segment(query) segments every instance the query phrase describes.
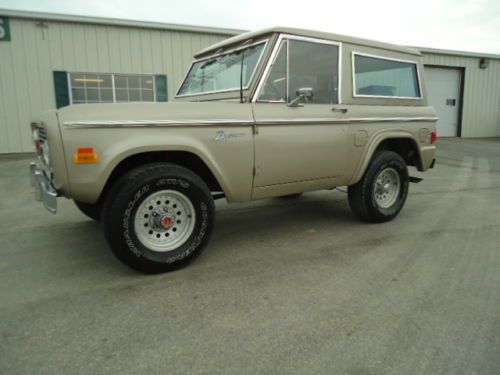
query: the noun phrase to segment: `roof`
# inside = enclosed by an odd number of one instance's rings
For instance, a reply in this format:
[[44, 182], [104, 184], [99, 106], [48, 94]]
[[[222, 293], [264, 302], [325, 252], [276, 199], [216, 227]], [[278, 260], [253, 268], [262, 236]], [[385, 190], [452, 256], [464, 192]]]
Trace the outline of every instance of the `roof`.
[[232, 36], [243, 32], [245, 30], [220, 28], [215, 27], [187, 25], [168, 23], [129, 20], [125, 19], [95, 17], [75, 15], [37, 12], [8, 9], [4, 9], [0, 8], [0, 15], [14, 18], [42, 20], [47, 21], [54, 21], [71, 22], [91, 24], [120, 26], [142, 28], [158, 29], [180, 31], [203, 33], [208, 33]]
[[420, 51], [415, 48], [402, 46], [393, 44], [376, 41], [354, 37], [343, 35], [311, 30], [285, 27], [273, 27], [262, 30], [244, 33], [225, 40], [211, 46], [197, 53], [196, 57], [207, 54], [207, 53], [216, 51], [221, 48], [224, 48], [230, 45], [242, 43], [247, 40], [257, 38], [269, 34], [276, 33], [280, 33], [303, 36], [306, 37], [330, 40], [339, 42], [343, 42], [358, 45], [369, 46], [399, 52], [420, 56], [421, 55]]
[[500, 59], [500, 55], [496, 54], [483, 53], [452, 50], [439, 49], [423, 47], [415, 47], [420, 51], [425, 54], [435, 54], [446, 55], [457, 56], [477, 58], [483, 58]]

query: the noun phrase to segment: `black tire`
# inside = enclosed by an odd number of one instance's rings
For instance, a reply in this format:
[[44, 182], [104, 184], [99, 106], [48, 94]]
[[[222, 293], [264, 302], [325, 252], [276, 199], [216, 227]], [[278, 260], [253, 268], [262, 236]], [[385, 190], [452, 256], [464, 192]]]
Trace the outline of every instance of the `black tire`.
[[101, 213], [102, 206], [98, 203], [94, 204], [91, 204], [74, 200], [74, 202], [77, 207], [83, 214], [92, 219], [98, 221], [100, 221]]
[[[103, 208], [102, 222], [106, 239], [114, 254], [125, 264], [138, 271], [151, 274], [172, 271], [185, 266], [197, 257], [207, 245], [212, 233], [215, 217], [214, 203], [206, 183], [199, 177], [188, 169], [176, 165], [165, 163], [154, 163], [139, 167], [127, 173], [115, 182], [108, 195]], [[141, 242], [134, 223], [139, 208], [145, 209], [143, 203], [154, 194], [162, 191], [173, 191], [181, 194], [192, 204], [193, 212], [194, 222], [192, 231], [186, 241], [175, 248], [167, 251], [156, 251], [146, 243]], [[142, 221], [142, 214], [138, 214], [137, 219]], [[162, 206], [157, 206], [161, 213]], [[159, 217], [152, 212], [151, 216]], [[170, 209], [165, 205], [164, 210]], [[165, 236], [167, 229], [163, 229]]]
[[[393, 151], [382, 150], [375, 153], [364, 175], [360, 181], [354, 185], [348, 187], [348, 200], [352, 211], [363, 220], [369, 222], [377, 223], [390, 221], [396, 217], [402, 208], [407, 198], [409, 185], [409, 177], [407, 167], [403, 158], [398, 154]], [[399, 176], [399, 190], [395, 188], [395, 192], [393, 196], [394, 202], [387, 206], [381, 206], [377, 201], [375, 195], [381, 197], [384, 193], [379, 190], [381, 185], [376, 185], [376, 181], [382, 172]]]

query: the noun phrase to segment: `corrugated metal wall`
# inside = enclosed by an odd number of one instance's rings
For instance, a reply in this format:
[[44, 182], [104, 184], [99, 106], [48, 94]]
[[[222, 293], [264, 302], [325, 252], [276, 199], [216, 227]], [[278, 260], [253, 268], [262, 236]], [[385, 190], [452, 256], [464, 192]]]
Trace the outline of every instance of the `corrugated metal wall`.
[[23, 152], [32, 152], [29, 123], [32, 116], [45, 110], [55, 108], [55, 97], [53, 81], [53, 71], [98, 72], [158, 74], [167, 74], [169, 99], [173, 96], [188, 68], [194, 54], [203, 48], [228, 37], [224, 35], [179, 31], [173, 31], [52, 21], [40, 22], [36, 20], [10, 18], [11, 42], [0, 42], [0, 153]]
[[460, 67], [465, 68], [462, 120], [462, 137], [485, 137], [500, 136], [500, 60], [496, 59], [489, 59], [489, 66], [485, 69], [479, 69], [479, 57], [454, 56], [430, 53], [423, 53], [424, 57], [424, 64], [441, 66]]

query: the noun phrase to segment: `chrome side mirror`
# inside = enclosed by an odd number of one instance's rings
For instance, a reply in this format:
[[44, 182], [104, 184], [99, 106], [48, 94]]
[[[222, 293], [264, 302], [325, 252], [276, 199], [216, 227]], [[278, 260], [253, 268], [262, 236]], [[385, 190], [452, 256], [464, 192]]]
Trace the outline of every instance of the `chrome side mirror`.
[[287, 105], [290, 107], [295, 107], [302, 106], [301, 102], [306, 101], [306, 102], [312, 100], [314, 93], [313, 88], [298, 88], [296, 92], [296, 98]]

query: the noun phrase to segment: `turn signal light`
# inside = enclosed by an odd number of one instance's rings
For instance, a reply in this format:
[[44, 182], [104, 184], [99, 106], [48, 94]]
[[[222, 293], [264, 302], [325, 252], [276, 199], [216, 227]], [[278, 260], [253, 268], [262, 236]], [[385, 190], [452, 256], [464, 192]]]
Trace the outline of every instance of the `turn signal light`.
[[431, 137], [430, 142], [431, 140], [431, 144], [435, 144], [437, 142], [438, 138], [438, 133], [436, 131], [432, 131], [434, 132], [431, 132]]
[[76, 164], [90, 164], [97, 163], [101, 160], [99, 156], [95, 151], [93, 147], [81, 147], [76, 150], [78, 151], [73, 155], [73, 162]]

